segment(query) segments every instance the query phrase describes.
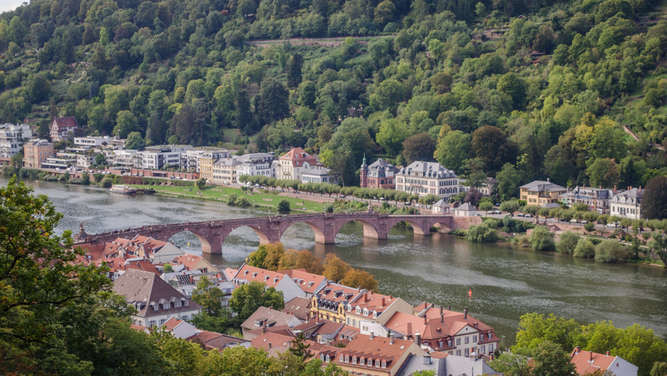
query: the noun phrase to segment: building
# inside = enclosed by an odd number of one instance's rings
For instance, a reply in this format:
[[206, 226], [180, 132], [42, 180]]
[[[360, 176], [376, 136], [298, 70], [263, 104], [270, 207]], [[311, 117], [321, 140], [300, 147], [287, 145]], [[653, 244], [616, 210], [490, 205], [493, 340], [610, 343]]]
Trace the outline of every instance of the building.
[[310, 316], [310, 298], [305, 298], [297, 297], [287, 302], [286, 302], [282, 311], [282, 312], [287, 313], [293, 315], [304, 322], [308, 320]]
[[201, 172], [200, 160], [204, 158], [210, 160], [210, 166], [212, 169], [212, 163], [216, 160], [222, 158], [227, 158], [231, 156], [229, 150], [218, 148], [203, 147], [184, 151], [181, 155], [181, 168], [184, 170], [194, 172]]
[[289, 276], [305, 294], [305, 297], [309, 299], [317, 292], [321, 289], [326, 285], [328, 281], [324, 276], [308, 272], [303, 269], [289, 269], [291, 270], [279, 271]]
[[575, 370], [578, 375], [589, 375], [597, 373], [616, 376], [636, 376], [638, 372], [638, 367], [620, 357], [610, 355], [608, 351], [606, 354], [601, 354], [590, 351], [586, 351], [582, 350], [577, 346], [571, 354], [571, 363], [575, 366]]
[[536, 180], [520, 187], [520, 199], [526, 202], [530, 206], [545, 206], [549, 204], [556, 203], [560, 200], [560, 196], [567, 191], [567, 189], [559, 185], [552, 183], [548, 180], [546, 181]]
[[396, 175], [396, 190], [418, 195], [420, 196], [431, 195], [435, 195], [442, 198], [447, 198], [461, 192], [465, 192], [465, 188], [461, 183], [459, 179], [453, 171], [447, 169], [438, 163], [434, 162], [415, 161], [406, 167], [401, 168]]
[[181, 168], [181, 154], [187, 150], [193, 149], [191, 145], [161, 145], [159, 146], [151, 146], [146, 148], [140, 153], [141, 157], [141, 168], [148, 169], [160, 170], [174, 168], [172, 169], [177, 169]]
[[340, 323], [346, 323], [346, 308], [360, 297], [365, 291], [349, 287], [333, 282], [328, 282], [324, 287], [314, 294], [311, 300], [311, 319], [327, 320]]
[[493, 328], [469, 315], [466, 308], [462, 313], [433, 306], [432, 304], [423, 303], [415, 307], [414, 313], [396, 312], [390, 320], [385, 325], [389, 336], [405, 339], [415, 340], [423, 347], [431, 351], [445, 352], [450, 355], [469, 357], [467, 356], [491, 355], [497, 350], [499, 341]]
[[641, 201], [643, 194], [642, 188], [632, 188], [622, 192], [621, 192], [613, 196], [610, 201], [610, 215], [634, 219], [641, 219]]
[[190, 338], [201, 331], [191, 324], [185, 321], [172, 317], [165, 322], [162, 326], [163, 330], [164, 330], [172, 334], [175, 338], [184, 339]]
[[274, 177], [274, 171], [271, 163], [274, 161], [274, 153], [252, 153], [250, 154], [246, 154], [236, 157], [235, 173], [237, 181], [240, 176], [257, 176]]
[[136, 150], [113, 150], [112, 158], [108, 161], [112, 166], [125, 169], [141, 168], [142, 164], [142, 155]]
[[41, 167], [47, 169], [62, 170], [67, 169], [77, 164], [78, 155], [74, 153], [64, 152], [59, 152], [54, 156], [48, 157], [41, 163]]
[[136, 309], [136, 313], [132, 315], [133, 324], [151, 327], [162, 325], [171, 318], [175, 317], [186, 321], [190, 319], [201, 311], [201, 307], [184, 296], [154, 273], [135, 269], [129, 269], [114, 281], [113, 292], [123, 296], [127, 302]]
[[249, 342], [239, 338], [215, 332], [202, 330], [185, 340], [198, 344], [205, 350], [214, 350], [223, 351], [225, 348], [239, 346], [247, 347], [251, 344]]
[[359, 335], [344, 347], [337, 350], [334, 363], [342, 369], [352, 375], [386, 375], [391, 376], [398, 375], [401, 370], [409, 359], [414, 356], [422, 357], [428, 354], [414, 341], [383, 337], [371, 335]]
[[0, 160], [9, 161], [13, 156], [21, 151], [25, 142], [27, 142], [32, 136], [32, 132], [30, 126], [25, 124], [19, 125], [6, 123], [4, 124], [0, 124]]
[[321, 183], [338, 184], [338, 177], [330, 172], [332, 171], [328, 168], [321, 166], [317, 166], [319, 167], [302, 168], [300, 172], [301, 177], [300, 182], [305, 183]]
[[125, 139], [119, 139], [118, 137], [100, 136], [88, 136], [84, 137], [74, 137], [74, 146], [84, 147], [88, 149], [93, 148], [103, 148], [115, 150], [118, 149], [123, 149], [125, 144]]
[[560, 196], [561, 203], [571, 207], [577, 204], [584, 204], [591, 210], [596, 211], [599, 213], [609, 213], [610, 209], [610, 203], [613, 192], [608, 189], [585, 187], [575, 187]]
[[395, 189], [395, 176], [398, 170], [395, 166], [387, 162], [382, 157], [369, 165], [366, 164], [366, 157], [364, 156], [360, 171], [360, 186], [366, 188]]
[[454, 215], [458, 217], [463, 216], [463, 217], [472, 216], [476, 214], [477, 213], [477, 209], [475, 206], [468, 202], [462, 204], [455, 208], [454, 209]]
[[237, 287], [243, 284], [254, 282], [258, 282], [263, 284], [267, 287], [273, 287], [278, 291], [282, 291], [284, 302], [288, 302], [297, 297], [305, 298], [306, 294], [289, 275], [279, 272], [272, 271], [244, 264], [238, 269], [238, 270], [232, 279], [232, 281]]
[[51, 124], [50, 129], [50, 137], [52, 142], [59, 142], [68, 139], [72, 139], [75, 135], [78, 129], [78, 125], [76, 119], [71, 116], [67, 117], [58, 117], [54, 118]]
[[259, 307], [252, 315], [241, 324], [241, 329], [243, 334], [243, 338], [247, 340], [252, 340], [262, 333], [273, 328], [284, 327], [293, 328], [303, 323], [303, 321], [290, 314], [265, 307]]
[[502, 373], [497, 372], [489, 366], [485, 357], [472, 357], [454, 356], [437, 352], [433, 352], [423, 356], [412, 356], [402, 368], [399, 374], [401, 376], [408, 376], [420, 371], [433, 371], [435, 375], [466, 375], [479, 376], [502, 375]]
[[214, 162], [212, 169], [212, 178], [211, 183], [221, 185], [231, 185], [237, 182], [236, 168], [238, 163], [237, 159], [233, 157], [229, 158], [225, 158], [219, 159]]
[[359, 296], [347, 304], [345, 321], [346, 325], [359, 329], [361, 334], [387, 336], [386, 323], [393, 317], [396, 312], [412, 313], [413, 308], [410, 304], [399, 298], [368, 291], [364, 291]]
[[313, 174], [313, 169], [326, 169], [318, 160], [316, 156], [308, 154], [302, 148], [298, 147], [297, 148], [293, 148], [279, 158], [275, 173], [275, 177], [280, 180], [294, 180], [301, 181], [302, 173], [306, 169], [309, 174]]
[[54, 149], [53, 144], [43, 139], [33, 139], [26, 142], [23, 146], [24, 153], [23, 162], [23, 166], [27, 168], [41, 168], [43, 163], [46, 159], [54, 154]]

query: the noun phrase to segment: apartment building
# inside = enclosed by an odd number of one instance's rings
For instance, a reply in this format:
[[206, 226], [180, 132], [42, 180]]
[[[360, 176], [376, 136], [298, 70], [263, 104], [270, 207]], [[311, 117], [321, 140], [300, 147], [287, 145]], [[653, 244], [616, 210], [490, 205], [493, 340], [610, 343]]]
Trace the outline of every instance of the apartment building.
[[259, 176], [274, 177], [274, 171], [272, 167], [272, 163], [274, 160], [274, 153], [249, 153], [251, 154], [246, 154], [236, 157], [236, 169], [235, 174], [237, 178], [241, 176]]
[[562, 203], [570, 207], [576, 204], [585, 204], [590, 210], [605, 214], [610, 212], [610, 203], [613, 193], [611, 190], [607, 189], [588, 187], [576, 187], [559, 196]]
[[32, 136], [32, 132], [30, 126], [25, 124], [20, 124], [18, 125], [6, 123], [4, 124], [0, 124], [0, 160], [9, 161], [13, 156], [21, 151], [25, 142], [27, 142]]
[[633, 219], [641, 219], [641, 201], [643, 194], [642, 188], [632, 188], [619, 193], [613, 196], [610, 201], [610, 215], [615, 216]]
[[457, 194], [466, 190], [455, 173], [436, 162], [415, 161], [407, 166], [400, 169], [396, 176], [396, 190], [418, 195], [420, 196], [431, 195], [435, 195], [442, 198], [446, 198]]
[[187, 150], [193, 149], [191, 145], [161, 145], [159, 146], [151, 146], [146, 148], [140, 152], [141, 156], [141, 168], [158, 170], [174, 168], [178, 170], [181, 166], [181, 154]]
[[43, 139], [32, 139], [23, 144], [24, 155], [23, 162], [23, 166], [27, 168], [41, 168], [43, 163], [46, 159], [54, 154], [53, 144]]
[[566, 188], [551, 182], [547, 178], [547, 181], [536, 180], [520, 187], [520, 200], [526, 201], [527, 205], [536, 206], [545, 206], [549, 204], [557, 203], [560, 199], [560, 197], [563, 193], [568, 192]]

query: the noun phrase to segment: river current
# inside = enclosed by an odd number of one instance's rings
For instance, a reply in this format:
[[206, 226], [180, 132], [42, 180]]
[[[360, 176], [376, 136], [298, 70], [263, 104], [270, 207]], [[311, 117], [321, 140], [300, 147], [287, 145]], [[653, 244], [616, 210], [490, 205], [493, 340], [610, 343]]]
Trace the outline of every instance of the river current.
[[[479, 245], [447, 235], [414, 238], [410, 232], [394, 230], [387, 241], [371, 241], [363, 238], [360, 224], [350, 223], [337, 235], [335, 247], [315, 245], [312, 230], [306, 225], [295, 224], [287, 230], [282, 240], [286, 247], [312, 250], [322, 258], [326, 252], [334, 252], [353, 266], [362, 268], [374, 274], [383, 293], [399, 296], [413, 304], [427, 301], [461, 311], [466, 306], [473, 315], [493, 326], [507, 345], [512, 343], [520, 315], [527, 312], [552, 313], [585, 322], [612, 320], [616, 326], [624, 327], [636, 322], [653, 329], [659, 335], [667, 338], [667, 270], [637, 265], [606, 265], [559, 255], [517, 250], [496, 245]], [[241, 209], [214, 202], [139, 195], [134, 197], [112, 194], [108, 190], [96, 187], [66, 186], [58, 183], [30, 182], [37, 194], [46, 194], [64, 216], [58, 226], [59, 231], [70, 230], [77, 233], [81, 222], [88, 233], [94, 233], [158, 223], [173, 223], [217, 219], [259, 216], [268, 214], [256, 209]], [[214, 263], [221, 266], [238, 266], [259, 244], [258, 236], [249, 228], [238, 228], [224, 241], [222, 255], [205, 256]], [[174, 243], [194, 253], [202, 253], [197, 239], [189, 233], [180, 233], [171, 238]], [[8, 181], [0, 178], [0, 184], [4, 186]]]

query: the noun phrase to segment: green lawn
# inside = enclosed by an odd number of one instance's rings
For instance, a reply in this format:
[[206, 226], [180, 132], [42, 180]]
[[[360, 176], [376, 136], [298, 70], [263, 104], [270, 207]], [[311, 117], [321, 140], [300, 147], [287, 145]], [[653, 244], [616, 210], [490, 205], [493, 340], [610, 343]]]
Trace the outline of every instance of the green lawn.
[[157, 194], [216, 201], [227, 202], [228, 198], [233, 195], [240, 197], [246, 198], [253, 206], [266, 208], [277, 209], [278, 203], [282, 200], [289, 200], [292, 211], [297, 212], [313, 212], [320, 213], [324, 211], [328, 204], [282, 196], [273, 193], [251, 192], [245, 192], [238, 188], [215, 186], [208, 186], [201, 190], [194, 186], [168, 186], [146, 185], [132, 185], [136, 188], [154, 189]]

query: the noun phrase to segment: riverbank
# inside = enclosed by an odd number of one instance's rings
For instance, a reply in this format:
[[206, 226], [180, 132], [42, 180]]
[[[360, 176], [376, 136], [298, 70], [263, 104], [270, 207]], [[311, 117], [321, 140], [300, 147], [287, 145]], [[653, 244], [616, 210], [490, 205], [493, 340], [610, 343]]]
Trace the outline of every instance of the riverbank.
[[153, 189], [157, 195], [222, 202], [233, 206], [248, 207], [250, 206], [258, 208], [278, 210], [278, 206], [281, 201], [285, 201], [289, 202], [291, 211], [295, 212], [310, 213], [321, 213], [325, 211], [330, 204], [297, 198], [270, 192], [264, 192], [260, 190], [254, 190], [222, 186], [206, 186], [201, 189], [195, 185], [185, 186], [161, 185], [145, 185], [133, 184], [132, 187], [138, 189]]

